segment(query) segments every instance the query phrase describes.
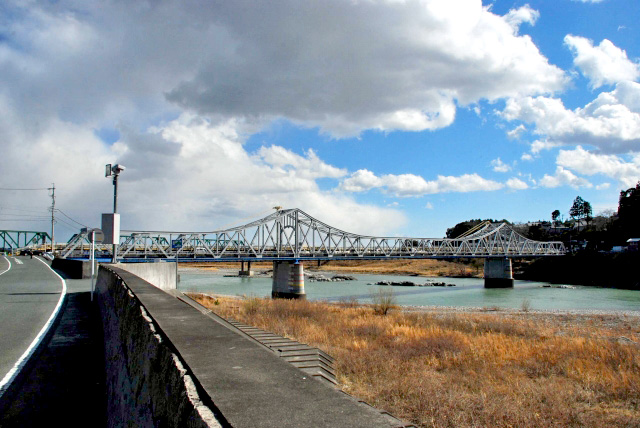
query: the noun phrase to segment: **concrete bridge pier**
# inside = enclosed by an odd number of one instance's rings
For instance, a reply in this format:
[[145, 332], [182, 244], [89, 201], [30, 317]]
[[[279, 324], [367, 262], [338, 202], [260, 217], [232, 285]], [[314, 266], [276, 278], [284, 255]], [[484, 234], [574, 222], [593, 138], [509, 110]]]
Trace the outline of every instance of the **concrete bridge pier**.
[[510, 258], [502, 257], [495, 257], [490, 258], [485, 258], [484, 265], [484, 272], [485, 288], [509, 288], [513, 287], [514, 283], [512, 272], [512, 263]]
[[302, 262], [282, 261], [273, 261], [273, 268], [272, 293], [272, 298], [281, 298], [302, 299], [306, 298], [304, 287], [304, 271]]
[[238, 275], [241, 276], [245, 276], [249, 277], [253, 276], [253, 271], [251, 271], [251, 261], [247, 261], [247, 268], [245, 271], [245, 262], [243, 261], [241, 261], [241, 270], [240, 270]]

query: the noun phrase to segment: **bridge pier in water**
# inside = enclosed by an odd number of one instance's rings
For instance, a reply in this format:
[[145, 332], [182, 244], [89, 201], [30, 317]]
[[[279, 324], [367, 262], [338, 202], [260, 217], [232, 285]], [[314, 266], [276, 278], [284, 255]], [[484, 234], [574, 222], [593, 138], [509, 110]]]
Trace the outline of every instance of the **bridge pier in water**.
[[245, 262], [241, 260], [241, 268], [238, 274], [240, 276], [245, 277], [249, 277], [253, 276], [253, 271], [251, 271], [251, 261], [247, 261], [247, 268], [245, 271]]
[[273, 261], [273, 268], [272, 291], [272, 298], [306, 299], [304, 287], [304, 270], [302, 262], [284, 261]]
[[484, 263], [484, 288], [509, 288], [513, 287], [514, 283], [512, 272], [512, 262], [510, 258], [502, 257], [493, 257], [489, 258], [485, 258]]

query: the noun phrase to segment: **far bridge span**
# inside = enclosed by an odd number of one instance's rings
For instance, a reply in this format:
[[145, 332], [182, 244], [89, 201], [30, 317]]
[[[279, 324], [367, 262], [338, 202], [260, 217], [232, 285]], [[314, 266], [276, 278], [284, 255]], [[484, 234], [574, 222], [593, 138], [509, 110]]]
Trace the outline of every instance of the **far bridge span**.
[[[304, 294], [302, 262], [317, 260], [361, 260], [475, 258], [485, 258], [485, 287], [512, 287], [511, 258], [554, 256], [566, 254], [563, 242], [543, 242], [530, 240], [518, 234], [506, 223], [486, 223], [469, 235], [458, 238], [379, 237], [349, 233], [317, 220], [300, 209], [287, 209], [278, 211], [266, 217], [238, 227], [208, 232], [123, 231], [118, 248], [118, 258], [125, 262], [139, 262], [160, 260], [184, 262], [195, 261], [233, 261], [248, 262], [249, 266], [245, 273], [250, 274], [250, 261], [274, 261], [274, 295], [297, 297]], [[77, 234], [59, 254], [64, 258], [87, 258], [89, 239], [87, 231]], [[104, 256], [111, 256], [111, 245], [97, 245], [97, 251]]]

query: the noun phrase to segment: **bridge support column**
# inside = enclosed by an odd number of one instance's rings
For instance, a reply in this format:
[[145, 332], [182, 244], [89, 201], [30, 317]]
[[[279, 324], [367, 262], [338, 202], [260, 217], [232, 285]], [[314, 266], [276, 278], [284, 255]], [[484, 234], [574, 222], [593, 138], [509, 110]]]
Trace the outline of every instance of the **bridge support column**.
[[279, 261], [273, 261], [273, 268], [272, 293], [272, 298], [281, 298], [302, 299], [306, 298], [304, 287], [304, 273], [303, 264], [299, 262]]
[[484, 272], [485, 288], [508, 288], [513, 287], [514, 283], [512, 272], [512, 264], [511, 259], [502, 257], [503, 258], [486, 258], [484, 262]]
[[246, 276], [250, 277], [253, 276], [253, 271], [251, 271], [251, 261], [247, 261], [247, 268], [245, 271], [245, 263], [243, 260], [241, 263], [241, 270], [240, 270], [238, 275], [241, 276]]

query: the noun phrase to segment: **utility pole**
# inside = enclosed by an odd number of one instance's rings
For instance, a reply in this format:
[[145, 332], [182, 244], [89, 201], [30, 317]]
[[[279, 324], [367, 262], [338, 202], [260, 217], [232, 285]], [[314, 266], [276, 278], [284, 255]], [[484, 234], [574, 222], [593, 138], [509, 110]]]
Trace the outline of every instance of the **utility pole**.
[[52, 183], [52, 187], [47, 190], [52, 190], [51, 198], [52, 196], [51, 217], [51, 250], [52, 254], [54, 253], [55, 249], [55, 237], [54, 233], [55, 215], [55, 183]]
[[[117, 198], [118, 180], [119, 172], [116, 172], [113, 176], [114, 195], [113, 210], [113, 215], [117, 214]], [[114, 243], [112, 246], [112, 263], [117, 263], [117, 254], [118, 244]]]

